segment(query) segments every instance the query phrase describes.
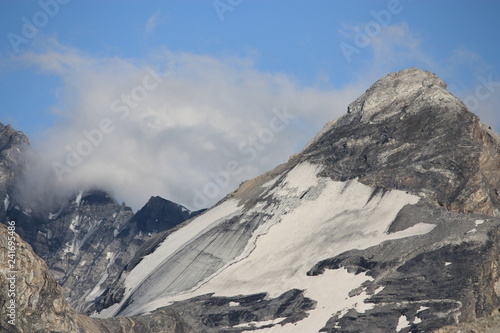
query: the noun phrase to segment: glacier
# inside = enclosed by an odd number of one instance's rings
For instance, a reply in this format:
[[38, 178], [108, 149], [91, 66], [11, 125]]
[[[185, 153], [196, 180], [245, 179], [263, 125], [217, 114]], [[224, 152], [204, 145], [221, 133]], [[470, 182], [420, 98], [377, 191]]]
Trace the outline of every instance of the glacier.
[[[246, 295], [265, 292], [272, 298], [292, 289], [305, 290], [305, 295], [318, 303], [306, 319], [297, 323], [258, 330], [265, 332], [304, 332], [304, 328], [320, 330], [332, 315], [339, 311], [354, 308], [361, 312], [372, 307], [363, 301], [371, 296], [363, 292], [357, 296], [349, 297], [350, 292], [373, 278], [363, 274], [353, 275], [345, 269], [329, 271], [319, 276], [308, 276], [307, 272], [320, 260], [331, 257], [352, 249], [365, 249], [388, 240], [425, 234], [435, 228], [434, 224], [420, 223], [395, 233], [388, 233], [388, 228], [404, 206], [419, 203], [420, 197], [398, 190], [382, 191], [362, 184], [355, 179], [343, 182], [317, 176], [323, 166], [302, 161], [289, 170], [283, 170], [258, 186], [261, 193], [257, 202], [248, 202], [243, 195], [230, 197], [212, 209], [194, 219], [190, 223], [169, 235], [156, 250], [144, 258], [125, 278], [125, 295], [122, 301], [93, 316], [104, 318], [115, 316], [130, 316], [148, 313], [173, 302], [211, 293], [215, 296]], [[333, 287], [325, 290], [329, 284]]]

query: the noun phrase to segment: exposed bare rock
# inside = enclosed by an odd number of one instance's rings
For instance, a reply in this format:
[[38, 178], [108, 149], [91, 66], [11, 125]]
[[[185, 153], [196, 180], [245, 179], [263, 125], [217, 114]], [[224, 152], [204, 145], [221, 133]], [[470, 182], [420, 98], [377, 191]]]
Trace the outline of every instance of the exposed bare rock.
[[0, 123], [0, 220], [5, 220], [6, 212], [12, 199], [9, 194], [11, 191], [17, 176], [21, 173], [28, 162], [26, 152], [28, 149], [29, 141], [27, 137], [21, 132], [16, 131], [9, 125], [6, 126]]
[[495, 309], [490, 316], [488, 316], [472, 321], [463, 323], [458, 325], [448, 326], [439, 329], [433, 332], [436, 333], [498, 333], [500, 329], [500, 309]]
[[[24, 333], [37, 332], [79, 332], [75, 312], [65, 300], [62, 290], [50, 274], [47, 266], [43, 260], [36, 256], [29, 245], [13, 232], [8, 230], [7, 226], [0, 224], [0, 325], [3, 332], [20, 332]], [[10, 304], [13, 304], [12, 310], [8, 308]]]

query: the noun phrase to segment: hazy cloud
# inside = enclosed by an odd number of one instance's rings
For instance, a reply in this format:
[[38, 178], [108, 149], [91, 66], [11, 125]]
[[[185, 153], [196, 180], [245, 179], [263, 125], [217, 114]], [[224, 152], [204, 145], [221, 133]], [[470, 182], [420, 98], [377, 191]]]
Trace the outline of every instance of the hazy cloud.
[[160, 13], [159, 12], [155, 12], [151, 17], [149, 17], [146, 23], [145, 30], [148, 34], [154, 31], [154, 30], [157, 26], [159, 22], [160, 17]]

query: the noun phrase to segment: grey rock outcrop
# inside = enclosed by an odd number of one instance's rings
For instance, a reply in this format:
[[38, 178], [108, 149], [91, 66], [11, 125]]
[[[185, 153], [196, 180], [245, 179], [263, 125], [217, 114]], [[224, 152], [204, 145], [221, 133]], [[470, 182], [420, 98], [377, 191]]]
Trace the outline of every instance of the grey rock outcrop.
[[151, 197], [147, 204], [136, 213], [130, 222], [134, 225], [136, 225], [138, 230], [145, 233], [158, 233], [175, 227], [179, 224], [199, 214], [203, 211], [192, 212], [186, 208], [173, 202], [162, 198], [158, 196]]

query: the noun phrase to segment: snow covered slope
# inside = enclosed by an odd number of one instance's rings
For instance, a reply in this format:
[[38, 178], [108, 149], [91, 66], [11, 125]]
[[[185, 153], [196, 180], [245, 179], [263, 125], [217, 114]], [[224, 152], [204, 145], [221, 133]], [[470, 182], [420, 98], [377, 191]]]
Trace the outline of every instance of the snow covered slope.
[[[302, 162], [289, 171], [279, 175], [262, 186], [263, 190], [261, 198], [250, 207], [245, 207], [243, 200], [229, 199], [172, 234], [151, 254], [132, 270], [125, 280], [125, 296], [121, 303], [103, 311], [99, 316], [130, 316], [152, 311], [171, 302], [213, 292], [217, 296], [231, 296], [267, 292], [272, 298], [292, 289], [306, 289], [306, 296], [320, 302], [317, 311], [323, 314], [311, 315], [309, 319], [321, 328], [332, 314], [356, 303], [363, 308], [363, 297], [343, 301], [350, 291], [371, 278], [363, 276], [353, 277], [345, 271], [335, 272], [318, 277], [306, 276], [307, 272], [319, 261], [352, 249], [361, 249], [376, 245], [386, 240], [423, 234], [432, 230], [436, 225], [421, 223], [397, 233], [388, 234], [387, 230], [398, 213], [405, 205], [418, 203], [419, 198], [401, 191], [379, 191], [355, 181], [339, 182], [315, 176], [322, 170], [320, 166]], [[325, 293], [324, 285], [333, 279], [338, 281], [333, 294]]]

